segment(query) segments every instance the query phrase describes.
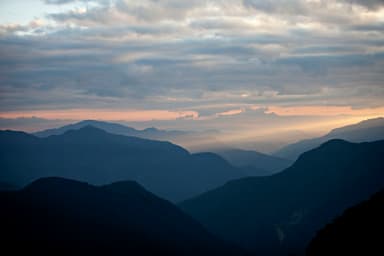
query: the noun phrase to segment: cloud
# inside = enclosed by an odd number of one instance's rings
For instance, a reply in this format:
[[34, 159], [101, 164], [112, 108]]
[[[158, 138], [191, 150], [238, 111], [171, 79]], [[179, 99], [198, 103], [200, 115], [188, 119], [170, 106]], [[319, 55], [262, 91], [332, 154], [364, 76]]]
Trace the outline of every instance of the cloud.
[[102, 4], [100, 3], [108, 3], [108, 0], [42, 0], [45, 4], [52, 5], [59, 5], [72, 3], [77, 2], [91, 3], [94, 2]]
[[292, 14], [306, 14], [307, 12], [307, 8], [304, 2], [305, 1], [291, 0], [243, 0], [244, 7], [253, 8], [257, 10], [269, 13]]
[[[224, 125], [233, 117], [239, 123], [251, 120], [257, 112], [249, 110], [251, 106], [257, 105], [266, 109], [271, 106], [282, 107], [303, 107], [311, 105], [329, 105], [357, 109], [383, 106], [384, 40], [381, 1], [288, 1], [230, 0], [210, 1], [206, 0], [184, 1], [171, 0], [159, 1], [146, 0], [142, 1], [60, 1], [44, 1], [50, 5], [45, 16], [24, 24], [0, 24], [0, 112], [11, 112], [83, 109], [135, 110], [148, 111], [192, 111], [193, 115], [188, 114], [176, 117], [175, 122], [193, 123], [198, 120], [184, 120], [197, 114], [205, 126]], [[264, 112], [256, 114], [271, 119], [280, 118]], [[66, 4], [52, 11], [52, 4]]]
[[47, 4], [64, 4], [74, 2], [77, 0], [45, 0], [43, 1]]
[[380, 8], [384, 6], [384, 1], [382, 0], [344, 0], [347, 2], [354, 4], [360, 5], [373, 10]]
[[54, 128], [68, 124], [74, 121], [69, 120], [49, 119], [38, 118], [36, 117], [9, 118], [1, 118], [0, 116], [0, 130], [21, 130], [29, 132], [34, 132], [40, 130]]
[[101, 109], [97, 111], [93, 109], [70, 109], [68, 110], [52, 110], [34, 111], [12, 112], [0, 113], [0, 118], [9, 119], [14, 119], [18, 120], [30, 117], [38, 117], [38, 119], [46, 119], [50, 120], [54, 119], [63, 120], [83, 120], [88, 119], [103, 120], [117, 121], [121, 120], [128, 121], [138, 121], [161, 120], [173, 120], [185, 118], [190, 118], [194, 119], [198, 117], [198, 113], [191, 111], [176, 111], [158, 110], [154, 109], [150, 110], [131, 110]]

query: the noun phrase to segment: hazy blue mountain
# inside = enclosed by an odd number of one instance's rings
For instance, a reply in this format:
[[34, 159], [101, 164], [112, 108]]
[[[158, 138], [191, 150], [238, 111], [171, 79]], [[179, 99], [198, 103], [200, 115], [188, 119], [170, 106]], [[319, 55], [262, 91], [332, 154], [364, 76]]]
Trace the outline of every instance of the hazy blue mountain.
[[285, 255], [292, 253], [302, 252], [317, 230], [343, 212], [343, 210], [363, 200], [384, 187], [384, 141], [355, 144], [340, 140], [332, 140], [315, 149], [302, 154], [292, 166], [281, 172], [272, 176], [245, 178], [229, 182], [223, 186], [186, 201], [180, 204], [183, 209], [200, 222], [213, 233], [263, 255]]
[[319, 231], [316, 236], [311, 242], [307, 250], [307, 255], [310, 256], [337, 255], [384, 255], [384, 249], [383, 244], [384, 240], [381, 234], [384, 228], [384, 189], [373, 196], [372, 198], [346, 210], [343, 214]]
[[60, 178], [44, 178], [36, 181], [19, 191], [9, 192], [0, 192], [0, 220], [2, 232], [2, 250], [16, 254], [21, 252], [35, 255], [174, 255], [242, 255], [241, 251], [216, 238], [205, 230], [200, 224], [184, 213], [171, 203], [160, 198], [147, 191], [137, 183], [132, 181], [119, 182], [99, 187], [93, 186], [86, 183]]
[[170, 131], [157, 129], [152, 127], [141, 130], [139, 130], [126, 126], [116, 123], [107, 122], [94, 120], [84, 120], [77, 123], [67, 125], [62, 127], [40, 131], [33, 134], [38, 137], [47, 137], [53, 135], [60, 135], [70, 130], [77, 130], [84, 127], [88, 126], [92, 126], [103, 130], [113, 134], [132, 136], [143, 138], [152, 139], [169, 140], [169, 138], [175, 137], [188, 134], [188, 132], [182, 131]]
[[201, 151], [206, 151], [204, 145], [208, 144], [211, 145], [216, 143], [215, 135], [219, 132], [215, 130], [210, 130], [197, 132], [174, 130], [163, 130], [152, 127], [141, 130], [139, 130], [116, 123], [93, 120], [86, 120], [61, 127], [37, 132], [32, 135], [43, 138], [53, 135], [60, 135], [71, 130], [77, 130], [86, 126], [92, 126], [103, 130], [109, 133], [128, 136], [132, 136], [141, 138], [165, 141], [169, 141], [178, 145], [185, 147], [194, 152]]
[[254, 171], [249, 175], [254, 176], [270, 175], [281, 171], [290, 166], [293, 162], [285, 159], [261, 153], [256, 151], [237, 149], [229, 149], [221, 149], [213, 150], [213, 152], [219, 155], [233, 165], [237, 167], [254, 167], [250, 170]]
[[122, 180], [131, 179], [139, 182], [152, 192], [163, 197], [174, 201], [184, 199], [221, 185], [231, 179], [245, 176], [242, 170], [232, 166], [219, 156], [207, 153], [203, 154], [191, 154], [181, 147], [168, 142], [155, 141], [133, 137], [111, 134], [90, 125], [77, 130], [70, 130], [61, 135], [55, 135], [44, 138], [39, 138], [22, 132], [0, 131], [0, 180], [6, 182], [17, 185], [24, 185], [40, 177], [53, 176], [59, 176], [89, 182], [97, 185]]
[[367, 142], [379, 140], [384, 140], [384, 118], [377, 118], [375, 119], [370, 119], [356, 124], [343, 127], [335, 129], [330, 132], [326, 135], [318, 138], [303, 140], [286, 146], [279, 150], [274, 153], [274, 155], [282, 158], [296, 160], [299, 155], [304, 152], [317, 147], [323, 143], [329, 140], [334, 139], [341, 139], [346, 140], [352, 142]]

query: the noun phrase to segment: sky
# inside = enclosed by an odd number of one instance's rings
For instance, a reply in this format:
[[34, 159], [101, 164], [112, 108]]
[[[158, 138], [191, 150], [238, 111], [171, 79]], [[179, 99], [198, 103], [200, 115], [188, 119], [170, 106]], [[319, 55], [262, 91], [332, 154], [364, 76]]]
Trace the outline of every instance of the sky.
[[321, 134], [333, 128], [384, 115], [384, 0], [378, 0], [192, 0], [137, 0], [0, 0], [0, 129], [13, 129], [33, 131], [85, 119], [95, 119], [119, 122], [138, 128], [153, 126], [165, 129], [176, 129], [197, 131], [218, 130], [228, 138], [254, 142], [273, 139], [289, 141]]

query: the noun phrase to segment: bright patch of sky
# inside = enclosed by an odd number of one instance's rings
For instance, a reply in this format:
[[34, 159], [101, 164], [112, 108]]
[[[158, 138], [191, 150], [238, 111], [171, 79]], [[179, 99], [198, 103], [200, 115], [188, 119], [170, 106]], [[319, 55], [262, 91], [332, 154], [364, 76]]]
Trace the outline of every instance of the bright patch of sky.
[[0, 24], [16, 24], [25, 25], [29, 23], [34, 20], [47, 20], [45, 16], [56, 13], [64, 13], [69, 11], [80, 10], [86, 10], [100, 5], [96, 2], [88, 1], [73, 1], [61, 4], [47, 4], [41, 0], [0, 0]]

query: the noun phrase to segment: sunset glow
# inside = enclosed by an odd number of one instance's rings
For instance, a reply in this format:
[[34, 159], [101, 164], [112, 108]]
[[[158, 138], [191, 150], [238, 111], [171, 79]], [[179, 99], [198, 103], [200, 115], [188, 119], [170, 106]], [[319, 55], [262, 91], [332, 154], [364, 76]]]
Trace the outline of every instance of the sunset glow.
[[279, 1], [261, 0], [200, 0], [186, 1], [166, 0], [162, 1], [100, 0], [79, 1], [75, 0], [41, 0], [21, 1], [3, 0], [0, 5], [0, 129], [37, 130], [88, 119], [119, 122], [137, 128], [156, 127], [162, 129], [217, 132], [215, 139], [228, 140], [259, 140], [271, 137], [289, 141], [307, 137], [311, 134], [323, 134], [338, 126], [372, 118], [384, 116], [384, 35], [383, 31], [384, 9], [382, 1], [310, 0]]

